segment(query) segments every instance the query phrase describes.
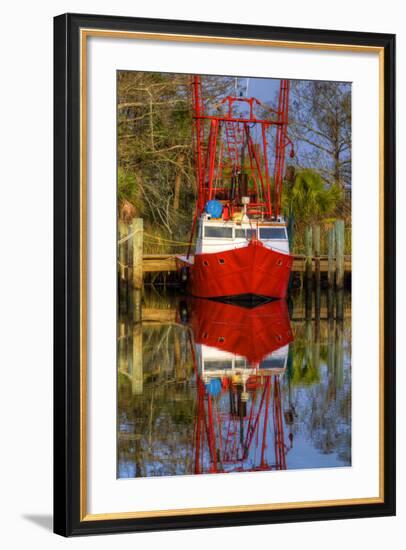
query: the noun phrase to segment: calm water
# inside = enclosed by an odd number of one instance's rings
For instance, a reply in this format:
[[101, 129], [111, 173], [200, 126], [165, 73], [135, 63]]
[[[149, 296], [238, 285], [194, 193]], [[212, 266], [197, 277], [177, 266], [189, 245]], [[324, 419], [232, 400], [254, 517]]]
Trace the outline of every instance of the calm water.
[[297, 293], [288, 307], [285, 302], [274, 302], [253, 308], [246, 308], [204, 300], [188, 299], [180, 294], [147, 290], [142, 299], [142, 324], [136, 308], [120, 316], [118, 331], [118, 429], [117, 440], [118, 474], [119, 478], [245, 471], [334, 467], [351, 466], [351, 306], [349, 293], [344, 296], [344, 321], [326, 320], [326, 294], [321, 295], [321, 320], [305, 312], [303, 296]]

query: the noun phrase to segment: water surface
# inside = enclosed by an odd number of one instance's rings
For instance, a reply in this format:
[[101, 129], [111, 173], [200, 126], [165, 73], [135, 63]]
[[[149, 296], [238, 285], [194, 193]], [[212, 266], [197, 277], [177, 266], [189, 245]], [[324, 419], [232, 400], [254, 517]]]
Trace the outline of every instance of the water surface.
[[268, 470], [342, 467], [351, 465], [351, 306], [349, 293], [344, 296], [344, 320], [327, 319], [327, 295], [322, 293], [320, 317], [306, 309], [303, 294], [297, 293], [290, 303], [279, 301], [250, 308], [197, 299], [189, 299], [179, 293], [146, 289], [142, 298], [141, 312], [134, 305], [119, 316], [118, 335], [117, 476], [123, 478]]

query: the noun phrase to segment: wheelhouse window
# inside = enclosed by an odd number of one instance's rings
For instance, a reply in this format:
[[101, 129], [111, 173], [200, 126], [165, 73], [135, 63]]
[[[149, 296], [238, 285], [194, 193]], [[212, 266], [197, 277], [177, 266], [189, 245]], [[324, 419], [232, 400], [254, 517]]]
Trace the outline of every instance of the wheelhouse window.
[[204, 235], [205, 237], [216, 238], [232, 238], [232, 234], [233, 232], [232, 227], [210, 226], [206, 226], [205, 229]]
[[280, 369], [284, 368], [285, 364], [285, 358], [283, 357], [268, 357], [260, 363], [259, 368], [262, 369]]
[[232, 369], [232, 361], [230, 360], [207, 360], [205, 361], [204, 362], [204, 368], [206, 371], [211, 370], [211, 371]]
[[263, 227], [259, 229], [260, 239], [266, 239], [283, 240], [287, 239], [286, 229], [283, 227]]
[[255, 236], [256, 236], [256, 229], [250, 228], [235, 228], [235, 238], [245, 238], [250, 239]]

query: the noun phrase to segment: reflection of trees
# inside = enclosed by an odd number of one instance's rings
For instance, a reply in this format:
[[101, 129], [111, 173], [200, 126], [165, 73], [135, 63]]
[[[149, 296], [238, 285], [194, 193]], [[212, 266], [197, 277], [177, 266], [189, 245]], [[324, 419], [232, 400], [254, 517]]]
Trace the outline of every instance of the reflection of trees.
[[318, 323], [313, 321], [293, 323], [295, 334], [292, 357], [285, 381], [285, 391], [287, 386], [289, 402], [298, 418], [290, 428], [294, 435], [300, 433], [311, 440], [315, 447], [324, 454], [336, 453], [340, 462], [347, 465], [351, 464], [351, 380], [350, 321], [340, 322], [331, 321]]
[[119, 377], [118, 411], [119, 427], [118, 454], [120, 477], [156, 476], [192, 473], [192, 453], [195, 404], [195, 387], [187, 333], [179, 326], [161, 326], [143, 327], [143, 369], [144, 389], [142, 395], [133, 395], [130, 384], [124, 376]]
[[340, 461], [346, 464], [351, 464], [351, 394], [349, 381], [335, 391], [335, 397], [331, 399], [331, 385], [336, 385], [332, 380], [334, 376], [332, 372], [327, 370], [326, 375], [322, 377], [320, 383], [307, 392], [305, 397], [300, 398], [301, 406], [297, 407], [303, 423], [302, 428], [306, 434], [312, 441], [316, 448], [325, 454], [336, 452]]
[[289, 374], [292, 385], [311, 385], [319, 382], [319, 359], [314, 352], [315, 343], [313, 341], [313, 324], [310, 320], [304, 323], [297, 323], [295, 327], [295, 339], [292, 345], [293, 349], [293, 360]]
[[[138, 327], [122, 319], [119, 332], [120, 342], [118, 386], [118, 459], [119, 477], [138, 477], [183, 474], [193, 474], [193, 439], [197, 399], [197, 392], [189, 338], [186, 328], [177, 325], [151, 324]], [[281, 378], [282, 403], [286, 435], [293, 438], [293, 450], [289, 453], [288, 464], [291, 456], [302, 451], [295, 442], [301, 439], [310, 442], [311, 446], [324, 455], [331, 454], [332, 464], [350, 465], [351, 460], [351, 318], [346, 318], [344, 322], [304, 320], [291, 322], [295, 337], [290, 349], [287, 370]], [[126, 365], [136, 363], [134, 335], [141, 328], [142, 363], [141, 386], [135, 385], [127, 373], [132, 371]], [[148, 308], [176, 308], [176, 302], [169, 295], [163, 297], [156, 294], [144, 296], [144, 302]], [[306, 462], [308, 467], [315, 467], [311, 462]], [[299, 305], [295, 299], [294, 308]]]

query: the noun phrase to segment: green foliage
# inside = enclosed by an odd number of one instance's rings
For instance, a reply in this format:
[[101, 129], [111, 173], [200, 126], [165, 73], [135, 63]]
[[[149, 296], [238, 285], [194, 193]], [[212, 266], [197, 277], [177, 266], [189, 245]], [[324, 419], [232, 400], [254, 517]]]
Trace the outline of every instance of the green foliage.
[[[327, 252], [328, 227], [338, 218], [342, 218], [343, 193], [341, 187], [336, 184], [330, 185], [326, 184], [318, 172], [310, 169], [303, 169], [297, 172], [293, 184], [285, 181], [282, 199], [282, 206], [285, 216], [289, 219], [293, 219], [294, 224], [292, 248], [294, 253], [304, 253], [304, 233], [306, 226], [314, 224], [320, 224], [321, 234], [321, 250]], [[347, 221], [345, 245], [345, 253], [351, 253], [351, 227]]]
[[124, 169], [120, 167], [118, 169], [117, 191], [118, 195], [118, 202], [120, 203], [126, 200], [133, 204], [136, 208], [137, 212], [141, 215], [143, 208], [143, 201], [139, 197], [139, 190], [137, 187], [137, 183], [135, 173]]
[[301, 226], [322, 221], [334, 215], [342, 196], [342, 192], [338, 185], [327, 186], [318, 172], [310, 169], [303, 169], [297, 173], [293, 185], [284, 185], [283, 202], [284, 208], [289, 215], [293, 215], [297, 226]]
[[320, 382], [320, 376], [319, 369], [311, 353], [308, 353], [314, 345], [299, 338], [292, 344], [294, 351], [293, 356], [293, 360], [290, 366], [289, 378], [290, 378], [292, 385], [311, 385]]

